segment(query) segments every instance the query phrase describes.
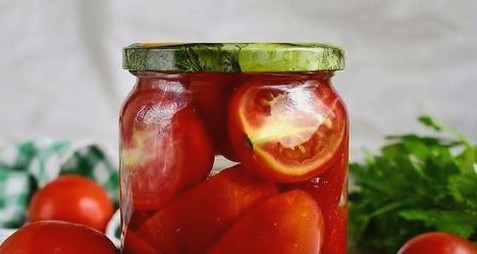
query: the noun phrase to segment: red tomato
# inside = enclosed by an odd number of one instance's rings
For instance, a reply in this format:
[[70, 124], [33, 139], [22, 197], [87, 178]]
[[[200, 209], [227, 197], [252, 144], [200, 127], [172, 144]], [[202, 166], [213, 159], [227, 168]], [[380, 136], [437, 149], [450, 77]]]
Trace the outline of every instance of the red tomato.
[[135, 230], [140, 226], [148, 219], [154, 215], [157, 211], [147, 211], [147, 212], [139, 210], [133, 210], [132, 213], [128, 214], [123, 214], [126, 216], [123, 216], [125, 225], [127, 225], [128, 229], [133, 230]]
[[158, 250], [164, 253], [172, 253], [193, 254], [202, 253], [208, 249], [227, 228], [249, 211], [265, 200], [278, 194], [276, 185], [257, 178], [243, 169], [240, 165], [224, 170], [180, 196], [164, 209], [160, 211], [142, 225], [136, 233]]
[[305, 191], [315, 198], [321, 209], [325, 222], [325, 231], [324, 242], [322, 248], [322, 254], [347, 254], [347, 198], [347, 186], [348, 148], [348, 137], [346, 136], [336, 154], [331, 167], [325, 172], [315, 179], [310, 180], [305, 182], [289, 184], [283, 184], [283, 189], [288, 190], [297, 188]]
[[77, 223], [87, 225], [104, 233], [107, 223], [111, 219], [113, 212], [113, 205], [105, 190], [95, 182], [85, 177], [77, 175], [65, 175], [59, 177], [46, 185], [34, 194], [29, 206], [29, 211], [30, 221], [53, 220], [59, 220]]
[[213, 139], [217, 152], [230, 160], [238, 161], [233, 151], [228, 137], [227, 118], [228, 104], [233, 93], [238, 85], [240, 76], [236, 74], [230, 73], [225, 74], [221, 73], [199, 73], [197, 74], [193, 74], [194, 76], [190, 84], [190, 88], [192, 91], [192, 96], [194, 101], [197, 105], [200, 112]]
[[346, 113], [343, 105], [337, 95], [327, 83], [309, 80], [301, 82], [299, 86], [291, 81], [280, 81], [252, 80], [238, 89], [232, 99], [229, 111], [229, 132], [235, 152], [244, 165], [272, 181], [287, 182], [295, 182], [302, 181], [315, 177], [329, 168], [333, 158], [346, 132]]
[[347, 225], [348, 209], [346, 205], [342, 207], [328, 208], [328, 210], [322, 209], [322, 213], [325, 220], [325, 224], [323, 244], [321, 251], [321, 254], [347, 254]]
[[0, 247], [0, 254], [54, 254], [83, 254], [87, 253], [102, 254], [117, 254], [118, 251], [111, 241], [106, 236], [91, 228], [78, 224], [55, 221], [42, 221], [29, 224], [21, 228], [8, 238]]
[[305, 192], [297, 190], [284, 193], [276, 197], [270, 199], [235, 224], [211, 249], [207, 254], [245, 254], [282, 253], [305, 254], [319, 254], [323, 240], [324, 228], [323, 219], [320, 210], [317, 204], [311, 196]]
[[411, 239], [403, 245], [403, 247], [399, 250], [398, 254], [422, 254], [426, 253], [439, 254], [477, 254], [477, 247], [470, 242], [466, 239], [449, 233], [439, 232], [431, 232], [419, 235]]
[[122, 163], [121, 168], [121, 185], [131, 187], [122, 189], [121, 197], [124, 201], [133, 203], [134, 209], [154, 211], [159, 209], [169, 202], [172, 198], [189, 187], [205, 179], [212, 167], [214, 156], [214, 150], [203, 123], [195, 109], [189, 105], [188, 95], [183, 87], [173, 82], [163, 84], [143, 84], [145, 88], [137, 88], [124, 106], [121, 121], [121, 133], [122, 137], [121, 152]]
[[147, 243], [139, 237], [137, 235], [134, 231], [127, 230], [125, 237], [123, 249], [122, 250], [122, 254], [159, 254], [161, 253], [157, 251]]

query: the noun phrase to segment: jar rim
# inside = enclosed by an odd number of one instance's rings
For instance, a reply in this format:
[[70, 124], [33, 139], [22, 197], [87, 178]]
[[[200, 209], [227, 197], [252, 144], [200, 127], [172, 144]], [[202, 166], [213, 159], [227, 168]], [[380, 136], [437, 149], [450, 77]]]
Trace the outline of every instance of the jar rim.
[[123, 49], [123, 68], [130, 71], [188, 72], [294, 72], [327, 71], [335, 71], [344, 69], [344, 51], [339, 47], [323, 43], [135, 43]]

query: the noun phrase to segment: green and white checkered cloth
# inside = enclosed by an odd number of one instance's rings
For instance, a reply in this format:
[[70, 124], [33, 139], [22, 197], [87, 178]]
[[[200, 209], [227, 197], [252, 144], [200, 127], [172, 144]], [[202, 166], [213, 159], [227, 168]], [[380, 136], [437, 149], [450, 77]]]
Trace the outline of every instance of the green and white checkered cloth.
[[117, 167], [100, 147], [94, 144], [78, 145], [68, 141], [58, 140], [44, 140], [40, 141], [30, 141], [2, 148], [0, 148], [0, 228], [17, 228], [24, 224], [26, 220], [26, 211], [31, 197], [35, 191], [54, 179], [59, 175], [66, 174], [79, 174], [90, 178], [94, 180], [108, 192], [116, 207], [118, 206], [118, 179], [119, 179]]

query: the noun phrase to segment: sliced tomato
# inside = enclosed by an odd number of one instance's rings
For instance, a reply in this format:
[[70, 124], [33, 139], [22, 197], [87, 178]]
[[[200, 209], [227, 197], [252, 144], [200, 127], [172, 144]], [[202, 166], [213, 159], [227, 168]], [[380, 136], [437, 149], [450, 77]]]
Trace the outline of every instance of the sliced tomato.
[[260, 80], [256, 81], [252, 80], [238, 89], [233, 97], [229, 110], [229, 134], [236, 154], [246, 167], [252, 169], [268, 179], [281, 182], [295, 182], [302, 181], [315, 177], [329, 168], [333, 158], [347, 130], [346, 114], [344, 106], [339, 98], [327, 82], [305, 81], [298, 84], [288, 81], [284, 85], [278, 81], [273, 82]]
[[319, 254], [323, 242], [324, 226], [323, 218], [316, 202], [310, 195], [302, 191], [296, 190], [284, 193], [267, 201], [235, 224], [211, 249], [207, 254], [245, 254], [282, 253], [305, 254]]
[[192, 77], [190, 84], [190, 89], [192, 92], [192, 99], [197, 105], [200, 112], [203, 117], [210, 134], [212, 138], [218, 154], [222, 155], [228, 159], [234, 161], [238, 161], [236, 156], [234, 153], [228, 137], [227, 124], [228, 104], [235, 89], [237, 88], [241, 75], [230, 73], [197, 73]]
[[221, 234], [240, 218], [252, 209], [269, 198], [278, 194], [277, 185], [261, 180], [243, 169], [239, 165], [224, 170], [175, 199], [170, 205], [157, 213], [143, 224], [136, 233], [156, 249], [164, 253], [174, 253], [191, 254], [204, 253], [216, 240]]
[[205, 179], [208, 175], [212, 167], [214, 158], [214, 150], [204, 124], [195, 109], [190, 103], [186, 90], [177, 84], [167, 83], [159, 90], [159, 84], [151, 85], [150, 89], [137, 89], [130, 97], [124, 107], [121, 120], [121, 192], [123, 202], [133, 204], [135, 210], [150, 211], [156, 211], [165, 205], [174, 197], [186, 189]]

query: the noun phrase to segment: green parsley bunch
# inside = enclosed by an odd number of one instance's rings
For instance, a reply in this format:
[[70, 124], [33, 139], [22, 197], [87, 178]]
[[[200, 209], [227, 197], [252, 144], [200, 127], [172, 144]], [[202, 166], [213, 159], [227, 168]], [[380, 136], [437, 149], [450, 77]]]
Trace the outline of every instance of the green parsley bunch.
[[350, 172], [356, 187], [350, 194], [350, 232], [357, 245], [372, 252], [381, 254], [394, 253], [410, 238], [421, 233], [431, 231], [441, 231], [450, 232], [477, 242], [477, 147], [473, 144], [461, 133], [427, 116], [419, 117], [419, 122], [441, 134], [450, 134], [450, 138], [442, 135], [436, 136], [424, 136], [411, 134], [388, 137], [389, 144], [381, 148], [380, 154], [376, 155], [367, 152], [363, 163], [350, 163]]

